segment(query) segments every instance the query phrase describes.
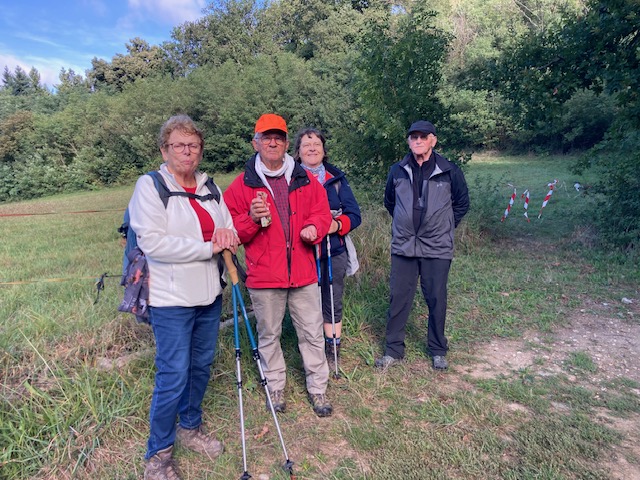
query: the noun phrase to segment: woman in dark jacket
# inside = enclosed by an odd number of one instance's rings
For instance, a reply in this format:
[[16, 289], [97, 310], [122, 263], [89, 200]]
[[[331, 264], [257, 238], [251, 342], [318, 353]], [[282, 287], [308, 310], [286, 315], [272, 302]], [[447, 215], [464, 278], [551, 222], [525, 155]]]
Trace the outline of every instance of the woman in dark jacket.
[[333, 287], [334, 318], [332, 323], [332, 315], [327, 254], [327, 240], [322, 241], [321, 266], [321, 287], [325, 337], [325, 352], [331, 369], [334, 369], [333, 333], [335, 322], [336, 350], [336, 358], [340, 352], [343, 310], [342, 303], [344, 282], [349, 262], [345, 236], [361, 224], [360, 208], [343, 171], [329, 163], [325, 148], [326, 139], [322, 132], [313, 128], [305, 128], [298, 132], [295, 143], [294, 158], [320, 182], [325, 188], [333, 218], [329, 232]]

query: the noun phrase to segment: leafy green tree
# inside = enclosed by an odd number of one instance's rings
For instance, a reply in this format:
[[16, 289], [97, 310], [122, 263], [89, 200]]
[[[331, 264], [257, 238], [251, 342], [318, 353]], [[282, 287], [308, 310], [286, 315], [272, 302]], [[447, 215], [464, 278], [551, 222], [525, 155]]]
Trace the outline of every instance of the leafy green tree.
[[33, 115], [30, 111], [19, 110], [0, 120], [0, 164], [11, 164], [17, 161], [21, 152], [25, 149], [29, 147], [28, 139], [34, 130]]
[[353, 10], [350, 4], [343, 8], [345, 2], [338, 1], [328, 2], [320, 0], [283, 0], [273, 4], [266, 10], [264, 23], [268, 23], [275, 34], [274, 41], [286, 51], [292, 52], [304, 59], [313, 58], [318, 48], [326, 48], [330, 44], [339, 44], [343, 36], [341, 30], [342, 23], [336, 13], [339, 12], [348, 18]]
[[29, 93], [45, 93], [46, 90], [41, 83], [41, 78], [40, 74], [36, 68], [32, 67], [28, 75], [30, 80], [30, 84]]
[[3, 89], [10, 91], [12, 91], [12, 87], [14, 82], [14, 77], [10, 70], [9, 70], [8, 66], [5, 65], [3, 72], [2, 79], [3, 85]]
[[59, 79], [60, 83], [56, 85], [57, 92], [61, 94], [66, 94], [73, 91], [86, 92], [90, 90], [88, 81], [79, 74], [76, 74], [74, 70], [62, 68], [59, 75]]
[[355, 90], [359, 98], [362, 120], [356, 125], [352, 141], [354, 156], [366, 160], [360, 166], [364, 174], [377, 175], [386, 171], [389, 165], [400, 158], [406, 151], [405, 135], [407, 126], [418, 118], [429, 118], [442, 125], [446, 124], [445, 111], [437, 95], [440, 85], [443, 64], [451, 37], [434, 26], [435, 13], [421, 3], [416, 3], [409, 13], [383, 13], [379, 19], [371, 19], [364, 34], [357, 63]]
[[32, 80], [26, 72], [19, 66], [17, 66], [12, 74], [6, 65], [3, 74], [3, 84], [5, 89], [9, 90], [12, 94], [16, 96], [29, 94], [33, 90], [32, 85]]
[[113, 91], [122, 91], [126, 84], [130, 84], [140, 79], [169, 72], [166, 54], [160, 46], [151, 46], [144, 40], [140, 38], [133, 38], [126, 44], [127, 54], [116, 54], [110, 63], [104, 60], [96, 58], [92, 59], [92, 68], [87, 73], [87, 78], [91, 86], [95, 89], [105, 89]]
[[193, 22], [187, 22], [175, 28], [172, 33], [173, 42], [168, 42], [164, 44], [173, 73], [178, 76], [184, 76], [199, 66], [210, 65], [219, 66], [228, 61], [243, 64], [259, 53], [273, 53], [280, 49], [273, 40], [274, 34], [265, 30], [265, 26], [262, 21], [265, 5], [254, 0], [223, 0], [209, 4], [205, 11], [205, 15]]

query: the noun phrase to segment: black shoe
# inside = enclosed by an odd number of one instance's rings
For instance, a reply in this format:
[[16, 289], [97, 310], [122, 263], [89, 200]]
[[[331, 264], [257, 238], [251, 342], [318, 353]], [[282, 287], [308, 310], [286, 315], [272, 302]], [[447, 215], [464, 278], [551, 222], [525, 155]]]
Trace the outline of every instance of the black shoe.
[[[286, 404], [284, 396], [284, 390], [276, 390], [274, 391], [269, 391], [270, 395], [272, 404], [275, 412], [278, 413], [284, 413], [286, 409]], [[269, 400], [267, 397], [266, 402], [266, 408], [270, 413]]]
[[325, 394], [308, 394], [309, 400], [313, 408], [314, 413], [319, 417], [326, 417], [332, 415], [333, 409]]

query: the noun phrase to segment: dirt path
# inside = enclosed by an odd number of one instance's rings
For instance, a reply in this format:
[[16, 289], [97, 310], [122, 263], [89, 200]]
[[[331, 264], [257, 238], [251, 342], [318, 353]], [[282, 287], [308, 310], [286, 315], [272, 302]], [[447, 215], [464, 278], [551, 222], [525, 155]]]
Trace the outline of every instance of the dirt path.
[[[528, 332], [520, 340], [494, 339], [490, 343], [475, 347], [477, 362], [458, 368], [465, 374], [475, 378], [493, 378], [525, 371], [529, 374], [543, 376], [564, 373], [570, 381], [596, 392], [595, 397], [606, 392], [606, 383], [626, 378], [640, 384], [640, 307], [636, 298], [615, 304], [605, 304], [588, 303], [569, 317], [566, 325], [550, 333]], [[613, 417], [603, 408], [596, 416], [600, 421], [624, 435], [624, 439], [606, 464], [613, 478], [621, 480], [640, 479], [640, 415], [632, 415], [627, 418]], [[595, 367], [587, 376], [575, 370], [576, 358], [591, 359]], [[628, 391], [640, 397], [640, 389], [630, 387]], [[568, 408], [562, 405], [556, 405], [557, 409]]]

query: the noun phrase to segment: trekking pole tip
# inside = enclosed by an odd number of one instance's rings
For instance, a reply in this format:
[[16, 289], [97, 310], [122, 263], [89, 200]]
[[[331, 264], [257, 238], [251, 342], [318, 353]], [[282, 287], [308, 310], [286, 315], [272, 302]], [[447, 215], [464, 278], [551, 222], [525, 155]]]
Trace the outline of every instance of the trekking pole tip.
[[291, 476], [292, 479], [295, 479], [295, 477], [293, 473], [293, 468], [294, 462], [288, 459], [287, 459], [285, 464], [283, 465], [283, 469], [288, 472]]

